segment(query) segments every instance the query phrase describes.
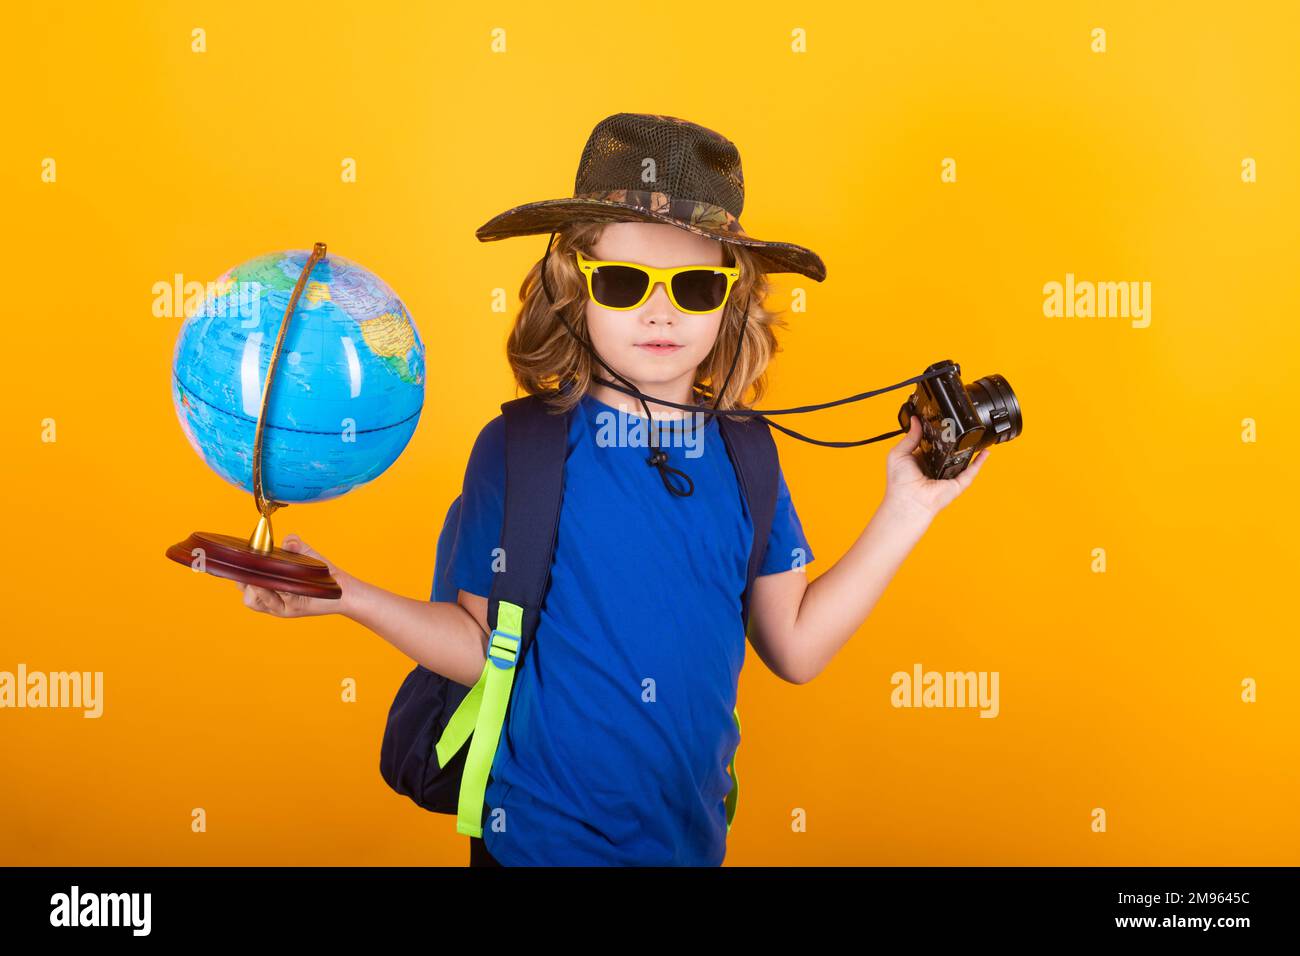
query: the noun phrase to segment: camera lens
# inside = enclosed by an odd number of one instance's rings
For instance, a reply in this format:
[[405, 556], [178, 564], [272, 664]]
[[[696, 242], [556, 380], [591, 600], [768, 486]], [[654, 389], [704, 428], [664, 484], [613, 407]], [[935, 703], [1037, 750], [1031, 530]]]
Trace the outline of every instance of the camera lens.
[[1022, 415], [1020, 405], [1013, 391], [1003, 377], [995, 374], [981, 378], [970, 384], [966, 389], [981, 423], [985, 429], [985, 438], [980, 445], [985, 446], [1007, 442], [1019, 436], [1022, 429]]

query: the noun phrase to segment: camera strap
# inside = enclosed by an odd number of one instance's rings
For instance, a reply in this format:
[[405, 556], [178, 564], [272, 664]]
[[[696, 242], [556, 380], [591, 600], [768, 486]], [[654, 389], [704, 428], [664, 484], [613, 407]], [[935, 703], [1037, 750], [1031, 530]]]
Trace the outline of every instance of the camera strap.
[[[548, 280], [549, 257], [557, 234], [552, 231], [540, 268], [540, 279], [543, 292], [557, 316], [570, 334], [607, 373], [621, 381], [621, 385], [593, 374], [591, 380], [636, 398], [641, 402], [647, 420], [654, 426], [647, 401], [666, 406], [710, 416], [721, 414], [754, 417], [783, 433], [802, 441], [826, 447], [854, 447], [873, 443], [904, 433], [905, 429], [896, 429], [870, 438], [854, 441], [827, 441], [811, 438], [768, 419], [769, 415], [801, 414], [859, 401], [945, 374], [948, 368], [933, 369], [893, 385], [827, 402], [784, 409], [718, 409], [719, 396], [724, 393], [735, 369], [748, 320], [749, 298], [741, 311], [742, 320], [730, 368], [721, 389], [713, 399], [713, 406], [675, 403], [645, 395], [629, 380], [608, 365], [585, 337], [579, 334], [564, 314], [564, 308], [557, 308]], [[670, 493], [684, 498], [693, 494], [694, 484], [689, 475], [668, 465], [668, 454], [657, 445], [656, 429], [649, 427], [651, 454], [646, 462], [658, 469], [665, 486]]]
[[869, 438], [853, 441], [828, 441], [811, 438], [770, 420], [766, 416], [777, 415], [802, 414], [860, 401], [946, 374], [949, 369], [943, 368], [912, 377], [896, 384], [821, 403], [778, 409], [719, 409], [714, 406], [675, 403], [645, 395], [633, 387], [626, 387], [592, 374], [591, 380], [644, 401], [648, 399], [659, 405], [710, 415], [722, 414], [740, 416], [755, 417], [782, 432], [805, 442], [827, 447], [854, 447], [881, 441], [904, 433], [903, 429], [897, 429]]

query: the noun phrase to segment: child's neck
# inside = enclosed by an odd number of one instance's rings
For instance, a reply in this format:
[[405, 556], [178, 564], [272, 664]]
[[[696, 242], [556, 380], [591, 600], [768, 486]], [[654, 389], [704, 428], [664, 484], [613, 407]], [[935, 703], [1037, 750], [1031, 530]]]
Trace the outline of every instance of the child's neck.
[[[652, 416], [656, 420], [676, 419], [690, 415], [687, 411], [659, 404], [654, 399], [682, 404], [695, 404], [696, 397], [693, 391], [691, 379], [687, 378], [675, 382], [667, 383], [643, 383], [632, 380], [634, 387], [644, 394]], [[592, 381], [587, 393], [596, 400], [636, 417], [644, 417], [644, 409], [639, 398]]]

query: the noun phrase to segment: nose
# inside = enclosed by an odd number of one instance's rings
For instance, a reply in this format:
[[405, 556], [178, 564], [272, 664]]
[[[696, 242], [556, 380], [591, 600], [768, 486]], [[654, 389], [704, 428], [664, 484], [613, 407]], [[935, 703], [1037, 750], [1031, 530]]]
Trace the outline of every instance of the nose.
[[674, 319], [676, 310], [673, 306], [664, 283], [661, 281], [656, 283], [643, 307], [643, 317], [654, 321], [671, 323]]

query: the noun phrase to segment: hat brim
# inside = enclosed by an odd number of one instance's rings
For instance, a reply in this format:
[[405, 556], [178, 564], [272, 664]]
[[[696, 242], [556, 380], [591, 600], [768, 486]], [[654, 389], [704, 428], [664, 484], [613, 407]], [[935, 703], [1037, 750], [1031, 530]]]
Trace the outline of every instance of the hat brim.
[[576, 222], [605, 222], [632, 221], [669, 224], [702, 236], [745, 247], [755, 257], [766, 272], [794, 272], [821, 282], [826, 278], [826, 268], [819, 256], [810, 249], [791, 243], [759, 240], [743, 232], [721, 224], [715, 228], [706, 224], [688, 223], [672, 217], [616, 202], [596, 199], [563, 198], [530, 203], [513, 208], [494, 217], [476, 230], [477, 239], [487, 242], [517, 236], [549, 233]]

